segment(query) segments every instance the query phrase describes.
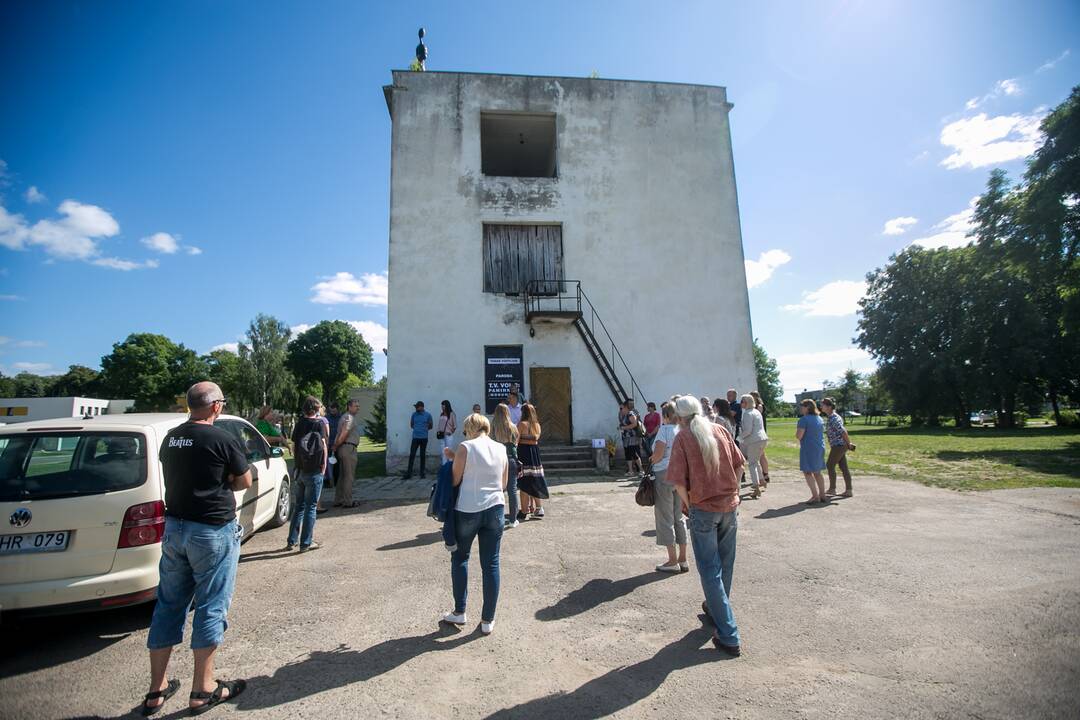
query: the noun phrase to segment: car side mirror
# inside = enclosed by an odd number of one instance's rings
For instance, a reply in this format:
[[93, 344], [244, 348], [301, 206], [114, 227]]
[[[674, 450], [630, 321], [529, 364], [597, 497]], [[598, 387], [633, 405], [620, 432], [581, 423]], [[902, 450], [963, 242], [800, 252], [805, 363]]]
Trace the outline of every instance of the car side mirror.
[[280, 457], [284, 457], [284, 450], [280, 447], [272, 447], [270, 450], [270, 456], [276, 458]]

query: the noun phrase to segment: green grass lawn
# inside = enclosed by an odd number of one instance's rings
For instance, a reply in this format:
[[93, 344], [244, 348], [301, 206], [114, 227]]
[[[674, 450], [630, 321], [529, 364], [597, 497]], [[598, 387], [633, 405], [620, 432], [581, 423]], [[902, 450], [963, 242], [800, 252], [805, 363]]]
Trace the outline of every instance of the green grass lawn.
[[[385, 476], [385, 454], [386, 444], [376, 443], [365, 437], [361, 437], [357, 448], [358, 456], [355, 478], [360, 479]], [[290, 450], [285, 450], [285, 458], [291, 468], [293, 465], [293, 456]]]
[[386, 476], [385, 464], [385, 455], [386, 445], [382, 443], [376, 443], [366, 437], [361, 437], [357, 448], [358, 457], [355, 477], [359, 479]]
[[[848, 454], [849, 465], [854, 476], [863, 473], [922, 482], [927, 485], [966, 490], [979, 490], [1043, 486], [1080, 487], [1080, 430], [1049, 426], [1004, 430], [989, 427], [967, 429], [945, 428], [889, 428], [883, 425], [863, 425], [859, 418], [846, 425], [857, 451]], [[769, 418], [768, 423], [769, 444], [766, 452], [770, 465], [798, 471], [798, 444], [795, 439], [795, 418]]]

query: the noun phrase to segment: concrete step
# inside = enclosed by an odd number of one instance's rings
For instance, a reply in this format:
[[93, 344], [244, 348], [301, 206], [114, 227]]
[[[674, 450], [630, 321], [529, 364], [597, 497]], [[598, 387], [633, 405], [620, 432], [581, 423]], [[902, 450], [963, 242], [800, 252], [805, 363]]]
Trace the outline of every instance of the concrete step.
[[558, 459], [577, 460], [585, 462], [592, 462], [593, 455], [591, 451], [583, 452], [572, 450], [553, 449], [541, 447], [540, 454], [543, 459]]
[[593, 469], [594, 463], [590, 460], [584, 461], [573, 459], [552, 459], [542, 456], [542, 463], [545, 468], [574, 468]]

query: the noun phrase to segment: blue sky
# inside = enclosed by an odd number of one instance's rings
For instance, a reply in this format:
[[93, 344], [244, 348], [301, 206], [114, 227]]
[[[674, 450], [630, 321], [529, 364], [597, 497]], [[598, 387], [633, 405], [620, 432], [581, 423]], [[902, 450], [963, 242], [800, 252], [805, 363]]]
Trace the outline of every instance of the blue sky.
[[752, 9], [717, 3], [361, 3], [357, 2], [3, 3], [0, 7], [0, 169], [0, 372], [61, 372], [74, 363], [96, 366], [113, 344], [135, 331], [160, 332], [201, 352], [236, 341], [257, 312], [274, 314], [295, 328], [330, 319], [352, 320], [376, 348], [376, 372], [383, 373], [390, 123], [381, 92], [391, 69], [409, 65], [420, 24], [427, 27], [431, 69], [643, 79], [724, 85], [728, 88], [754, 333], [779, 362], [788, 394], [872, 362], [851, 345], [863, 275], [912, 242], [962, 244], [970, 204], [995, 166], [1017, 175], [1038, 139], [1037, 120], [1080, 80], [1080, 4], [1073, 2], [866, 2], [754, 3]]

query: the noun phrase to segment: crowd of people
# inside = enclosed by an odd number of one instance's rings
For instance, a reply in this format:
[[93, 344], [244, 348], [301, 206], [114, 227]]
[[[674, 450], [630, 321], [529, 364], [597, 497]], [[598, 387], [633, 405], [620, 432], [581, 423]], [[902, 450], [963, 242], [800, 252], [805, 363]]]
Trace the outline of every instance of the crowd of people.
[[[245, 692], [244, 680], [214, 680], [214, 654], [222, 640], [234, 587], [242, 532], [236, 518], [235, 492], [252, 486], [252, 474], [242, 449], [227, 432], [213, 426], [227, 403], [218, 385], [201, 381], [188, 390], [189, 419], [166, 434], [160, 453], [164, 473], [166, 515], [157, 603], [147, 639], [152, 680], [141, 709], [144, 715], [156, 714], [181, 685], [166, 676], [172, 649], [182, 641], [188, 608], [193, 608], [191, 642], [195, 665], [188, 709], [198, 715]], [[661, 573], [688, 573], [687, 546], [692, 545], [704, 598], [701, 609], [713, 627], [712, 644], [732, 658], [741, 655], [740, 635], [730, 602], [742, 479], [748, 473], [754, 499], [769, 483], [764, 409], [759, 396], [728, 391], [726, 400], [676, 395], [639, 419], [632, 400], [620, 406], [619, 421], [629, 472], [654, 483], [656, 542], [667, 549], [667, 559], [654, 567]], [[541, 428], [534, 406], [520, 401], [516, 388], [488, 419], [477, 404], [461, 424], [462, 438], [457, 440], [458, 420], [449, 401], [443, 401], [437, 424], [418, 401], [412, 414], [413, 443], [406, 477], [411, 476], [416, 452], [420, 452], [420, 474], [424, 477], [427, 436], [434, 427], [443, 449], [439, 481], [450, 484], [443, 535], [451, 554], [453, 610], [442, 615], [440, 621], [458, 626], [466, 624], [468, 568], [473, 543], [478, 543], [483, 592], [480, 631], [493, 633], [500, 586], [500, 552], [503, 533], [528, 518], [542, 519], [548, 493], [539, 451]], [[290, 438], [296, 459], [294, 508], [285, 549], [307, 552], [320, 547], [313, 535], [326, 473], [338, 466], [335, 506], [350, 506], [359, 432], [358, 404], [351, 400], [343, 414], [325, 412], [320, 400], [308, 396]], [[854, 448], [832, 398], [822, 400], [820, 412], [814, 400], [803, 400], [795, 436], [800, 444], [800, 468], [812, 493], [808, 504], [822, 503], [836, 493], [837, 467], [846, 482], [843, 497], [852, 497], [852, 481], [845, 454]], [[268, 409], [259, 414], [259, 431], [285, 445], [288, 441], [280, 430], [274, 432], [275, 415]], [[823, 469], [829, 470], [829, 489], [824, 488]]]

